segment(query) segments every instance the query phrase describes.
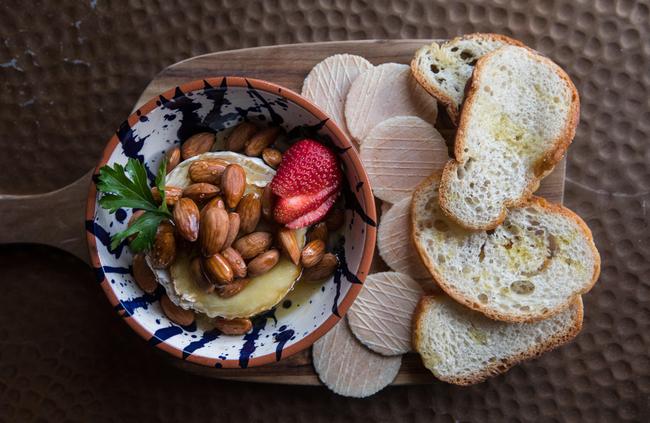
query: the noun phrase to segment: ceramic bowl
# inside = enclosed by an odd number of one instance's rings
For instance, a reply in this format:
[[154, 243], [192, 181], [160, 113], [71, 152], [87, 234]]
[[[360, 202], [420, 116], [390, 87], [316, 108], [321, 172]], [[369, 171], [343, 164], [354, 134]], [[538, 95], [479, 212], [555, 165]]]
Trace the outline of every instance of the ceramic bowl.
[[356, 152], [346, 135], [327, 115], [311, 102], [290, 90], [265, 81], [234, 77], [219, 77], [187, 83], [170, 90], [149, 101], [127, 119], [108, 143], [98, 167], [118, 163], [125, 164], [130, 157], [145, 162], [151, 180], [166, 152], [193, 134], [207, 130], [216, 132], [218, 138], [240, 122], [247, 120], [263, 125], [280, 125], [292, 136], [314, 136], [331, 145], [339, 155], [346, 178], [343, 194], [346, 207], [346, 221], [337, 254], [341, 264], [331, 279], [319, 285], [300, 284], [276, 307], [254, 318], [252, 331], [242, 336], [225, 336], [214, 329], [208, 319], [201, 319], [189, 326], [180, 326], [167, 319], [161, 309], [159, 300], [165, 291], [161, 285], [154, 294], [145, 294], [134, 281], [131, 268], [132, 254], [124, 243], [114, 250], [110, 250], [110, 236], [126, 228], [132, 210], [118, 210], [114, 215], [99, 206], [95, 183], [91, 184], [86, 213], [89, 248], [97, 279], [114, 308], [138, 334], [148, 342], [181, 359], [217, 368], [250, 367], [277, 361], [306, 348], [333, 327], [345, 313], [361, 289], [372, 260], [376, 236], [376, 215], [374, 201], [367, 177]]

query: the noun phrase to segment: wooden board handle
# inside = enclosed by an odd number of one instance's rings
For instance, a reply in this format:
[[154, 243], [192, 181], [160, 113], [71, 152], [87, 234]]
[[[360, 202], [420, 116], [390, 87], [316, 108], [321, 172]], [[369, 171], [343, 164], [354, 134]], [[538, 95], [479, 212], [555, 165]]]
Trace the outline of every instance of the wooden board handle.
[[90, 265], [89, 254], [86, 241], [85, 218], [86, 202], [93, 169], [75, 182], [58, 190], [42, 194], [26, 195], [0, 195], [0, 244], [21, 243], [34, 243], [52, 246], [70, 252]]

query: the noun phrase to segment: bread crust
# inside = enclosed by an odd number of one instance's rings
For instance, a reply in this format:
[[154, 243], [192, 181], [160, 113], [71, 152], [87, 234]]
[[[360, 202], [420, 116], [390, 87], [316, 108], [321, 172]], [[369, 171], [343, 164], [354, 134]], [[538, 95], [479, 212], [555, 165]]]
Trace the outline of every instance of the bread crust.
[[[504, 373], [517, 364], [523, 361], [531, 359], [567, 343], [576, 337], [582, 328], [584, 313], [582, 298], [578, 295], [568, 306], [576, 304], [576, 310], [572, 317], [573, 323], [566, 332], [558, 332], [548, 339], [526, 351], [504, 358], [499, 362], [490, 364], [480, 371], [472, 374], [455, 377], [450, 377], [443, 375], [437, 374], [433, 369], [429, 369], [437, 378], [449, 383], [466, 386], [476, 384], [484, 381], [488, 378], [494, 376]], [[419, 333], [421, 329], [423, 319], [423, 315], [428, 305], [436, 301], [436, 296], [421, 297], [421, 299], [414, 314], [413, 323], [413, 344], [415, 349], [419, 354], [418, 345], [418, 341], [423, 337]]]
[[[541, 179], [550, 173], [554, 167], [564, 156], [575, 135], [576, 128], [579, 122], [580, 106], [579, 94], [575, 86], [565, 71], [552, 61], [526, 46], [520, 46], [531, 54], [534, 60], [547, 64], [565, 83], [571, 91], [571, 104], [569, 110], [569, 116], [563, 131], [548, 150], [532, 167], [533, 175], [528, 181], [523, 193], [518, 198], [505, 200], [501, 205], [500, 214], [492, 221], [484, 225], [475, 225], [470, 222], [463, 221], [453, 214], [452, 210], [449, 206], [446, 187], [451, 183], [451, 176], [458, 166], [463, 164], [464, 148], [466, 137], [465, 133], [471, 116], [467, 113], [462, 113], [455, 138], [454, 145], [454, 151], [455, 159], [450, 159], [445, 166], [443, 172], [439, 190], [440, 206], [444, 214], [463, 227], [473, 230], [488, 230], [496, 228], [504, 221], [507, 215], [507, 207], [518, 207], [526, 203], [539, 186]], [[479, 90], [481, 72], [488, 60], [502, 49], [497, 49], [481, 57], [476, 64], [462, 108], [463, 111], [472, 106]]]
[[429, 303], [434, 301], [435, 295], [423, 295], [418, 302], [413, 314], [412, 321], [412, 345], [414, 350], [420, 354], [417, 348], [421, 339], [421, 332], [422, 320], [421, 318]]
[[551, 203], [540, 197], [533, 196], [521, 205], [536, 204], [555, 213], [561, 214], [575, 221], [589, 242], [594, 260], [594, 267], [591, 281], [567, 299], [567, 301], [553, 308], [549, 308], [545, 313], [537, 314], [530, 313], [508, 314], [496, 311], [485, 305], [467, 298], [439, 273], [436, 267], [422, 245], [416, 240], [416, 226], [415, 205], [416, 199], [429, 185], [438, 183], [439, 175], [433, 173], [417, 187], [413, 194], [411, 205], [411, 238], [422, 261], [440, 288], [453, 299], [471, 309], [477, 311], [494, 320], [519, 323], [539, 321], [552, 316], [566, 309], [577, 298], [591, 290], [600, 275], [601, 261], [599, 253], [594, 243], [593, 235], [584, 221], [575, 213], [562, 205]]
[[[417, 50], [410, 64], [411, 70], [413, 75], [420, 85], [430, 94], [435, 97], [438, 102], [443, 104], [453, 125], [458, 126], [460, 117], [462, 104], [455, 104], [454, 100], [444, 92], [428, 82], [425, 72], [420, 69], [417, 62], [421, 56], [426, 54], [430, 46], [424, 46]], [[501, 34], [489, 33], [473, 33], [453, 38], [453, 39], [445, 42], [440, 46], [444, 46], [462, 40], [486, 40], [493, 41], [498, 40], [510, 45], [525, 46], [521, 42]]]

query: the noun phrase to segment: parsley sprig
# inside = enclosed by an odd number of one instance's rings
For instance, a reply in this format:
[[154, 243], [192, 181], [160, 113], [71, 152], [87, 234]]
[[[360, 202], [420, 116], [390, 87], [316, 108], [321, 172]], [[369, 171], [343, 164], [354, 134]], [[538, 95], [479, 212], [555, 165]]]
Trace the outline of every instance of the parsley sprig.
[[172, 217], [165, 200], [165, 186], [166, 164], [164, 160], [158, 171], [155, 183], [162, 198], [161, 205], [156, 204], [148, 184], [146, 169], [140, 161], [130, 158], [125, 166], [115, 163], [113, 167], [106, 165], [100, 169], [97, 190], [102, 193], [99, 204], [111, 213], [115, 213], [120, 208], [128, 208], [144, 210], [144, 214], [125, 230], [115, 234], [111, 238], [111, 248], [115, 249], [124, 240], [132, 235], [136, 235], [129, 245], [133, 252], [139, 252], [149, 248], [153, 245], [158, 225], [164, 220]]

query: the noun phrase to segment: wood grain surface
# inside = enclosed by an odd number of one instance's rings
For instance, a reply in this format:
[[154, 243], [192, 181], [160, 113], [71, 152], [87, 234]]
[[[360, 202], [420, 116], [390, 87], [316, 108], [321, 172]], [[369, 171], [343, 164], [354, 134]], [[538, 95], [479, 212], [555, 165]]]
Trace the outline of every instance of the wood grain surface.
[[[179, 84], [192, 80], [215, 76], [244, 76], [267, 80], [299, 92], [304, 78], [315, 64], [332, 54], [345, 53], [361, 55], [374, 64], [390, 62], [409, 63], [414, 50], [430, 40], [369, 40], [358, 41], [311, 43], [252, 48], [215, 53], [194, 57], [175, 64], [163, 70], [148, 84], [135, 106], [134, 110], [160, 93]], [[49, 245], [69, 251], [88, 263], [88, 253], [86, 245], [84, 215], [87, 191], [91, 175], [91, 171], [77, 181], [59, 190], [44, 194], [28, 195], [0, 195], [0, 208], [3, 212], [3, 217], [0, 221], [0, 244], [15, 243], [33, 243]], [[311, 351], [304, 351], [275, 364], [243, 370], [235, 369], [216, 369], [199, 366], [169, 357], [172, 364], [190, 372], [206, 376], [243, 381], [309, 385], [320, 384], [311, 362]], [[404, 356], [400, 372], [393, 384], [398, 385], [428, 383], [434, 378], [421, 364], [419, 357], [415, 354], [408, 354]], [[562, 202], [564, 192], [565, 160], [562, 160], [551, 174], [543, 180], [537, 194], [556, 202]], [[453, 137], [453, 129], [445, 123], [445, 119], [439, 119], [438, 128], [449, 142]], [[45, 209], [48, 214], [46, 219], [43, 214]]]
[[[175, 64], [160, 72], [147, 86], [136, 104], [134, 110], [163, 91], [188, 81], [217, 76], [243, 76], [267, 80], [300, 93], [304, 79], [314, 65], [331, 55], [339, 53], [357, 54], [364, 57], [375, 65], [388, 62], [409, 63], [415, 50], [431, 40], [369, 40], [361, 41], [311, 43], [252, 48], [214, 53], [195, 57]], [[196, 374], [213, 377], [243, 381], [287, 384], [316, 385], [321, 384], [312, 366], [311, 350], [303, 351], [274, 364], [242, 370], [238, 369], [211, 369], [171, 358], [173, 365]], [[418, 355], [413, 353], [404, 355], [401, 369], [393, 384], [398, 385], [429, 383], [435, 379], [422, 365]], [[565, 160], [562, 160], [551, 174], [543, 180], [537, 194], [556, 202], [562, 202], [564, 190]], [[437, 125], [447, 140], [452, 140], [454, 131], [452, 127], [445, 123], [445, 119], [439, 119]]]
[[88, 190], [93, 171], [91, 170], [82, 177], [73, 183], [62, 188], [45, 194], [23, 195], [8, 195], [0, 194], [0, 209], [2, 213], [0, 220], [0, 244], [25, 243], [43, 244], [55, 247], [71, 253], [90, 265], [89, 251], [86, 242], [85, 215]]

